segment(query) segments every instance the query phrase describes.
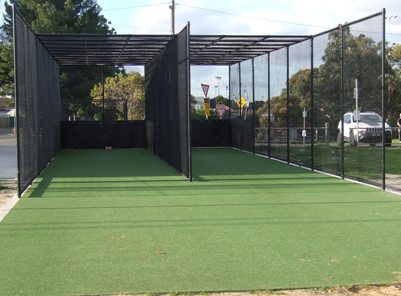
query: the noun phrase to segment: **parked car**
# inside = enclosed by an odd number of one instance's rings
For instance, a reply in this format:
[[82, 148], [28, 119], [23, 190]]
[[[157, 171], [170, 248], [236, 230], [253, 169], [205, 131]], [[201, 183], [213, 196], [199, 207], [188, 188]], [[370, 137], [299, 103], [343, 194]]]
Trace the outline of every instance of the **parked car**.
[[[362, 143], [367, 143], [373, 145], [382, 142], [382, 120], [381, 116], [374, 112], [359, 112], [359, 119], [358, 121], [355, 112], [348, 112], [343, 115], [344, 125], [344, 140], [351, 144]], [[392, 130], [390, 126], [385, 122], [385, 142], [387, 146], [391, 146], [392, 138]], [[341, 120], [338, 125], [338, 143], [342, 142], [341, 141]]]

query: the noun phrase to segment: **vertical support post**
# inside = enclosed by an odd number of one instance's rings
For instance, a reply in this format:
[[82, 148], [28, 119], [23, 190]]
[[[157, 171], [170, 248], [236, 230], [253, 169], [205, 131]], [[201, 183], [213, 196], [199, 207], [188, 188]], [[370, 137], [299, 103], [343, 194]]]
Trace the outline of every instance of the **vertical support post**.
[[341, 45], [340, 52], [340, 105], [341, 127], [341, 176], [343, 180], [345, 176], [344, 159], [344, 150], [345, 152], [344, 145], [344, 115], [343, 117], [344, 111], [344, 58], [344, 30], [342, 25], [339, 26], [339, 27], [341, 38], [340, 47]]
[[270, 51], [268, 54], [268, 76], [268, 153], [269, 159], [271, 156], [271, 111], [270, 96], [270, 92], [271, 88], [270, 83]]
[[229, 87], [228, 94], [229, 104], [228, 117], [228, 121], [229, 139], [230, 147], [232, 147], [232, 138], [231, 121], [231, 111], [232, 107], [231, 90], [231, 77], [232, 65], [230, 65], [229, 68], [229, 79], [228, 77], [229, 83]]
[[311, 168], [312, 172], [314, 169], [314, 39], [312, 36], [310, 40], [311, 41], [311, 45], [310, 43], [311, 49], [311, 62], [310, 87], [310, 95], [311, 93], [310, 102], [310, 111], [311, 117], [310, 121], [311, 127]]
[[102, 118], [104, 123], [105, 119], [105, 94], [104, 83], [105, 85], [104, 80], [104, 75], [103, 66], [101, 66], [101, 72], [102, 88]]
[[231, 98], [231, 73], [232, 65], [229, 65], [229, 69], [228, 86], [228, 93], [227, 97], [229, 104], [229, 108], [228, 112], [229, 116], [227, 117], [229, 117], [229, 121], [231, 121], [231, 109], [232, 105]]
[[171, 10], [171, 34], [174, 35], [175, 33], [175, 0], [172, 0], [172, 2], [170, 6], [169, 7]]
[[252, 149], [254, 155], [255, 153], [255, 84], [254, 65], [254, 58], [252, 58]]
[[17, 152], [16, 150], [17, 160], [17, 193], [18, 197], [22, 197], [21, 180], [21, 172], [20, 170], [21, 166], [20, 143], [20, 136], [21, 138], [20, 129], [19, 107], [18, 105], [19, 101], [18, 88], [19, 83], [18, 78], [18, 64], [16, 42], [16, 34], [17, 30], [16, 21], [16, 4], [14, 3], [12, 7], [13, 21], [13, 49], [14, 55], [13, 53], [14, 65], [14, 83], [15, 103], [15, 107], [16, 111], [15, 112], [16, 124], [15, 128], [16, 132]]
[[[238, 66], [238, 75], [239, 79], [238, 77], [239, 93], [239, 101], [241, 101], [241, 91], [242, 93], [241, 84], [241, 64], [239, 61]], [[242, 116], [242, 104], [239, 108], [239, 115], [240, 115], [239, 117], [241, 120]]]
[[386, 133], [385, 129], [385, 125], [386, 107], [385, 103], [386, 101], [386, 94], [385, 89], [386, 91], [385, 72], [385, 55], [386, 51], [385, 46], [386, 42], [385, 35], [385, 27], [386, 11], [387, 10], [383, 9], [382, 16], [382, 59], [381, 64], [382, 62], [381, 69], [382, 74], [381, 76], [382, 82], [381, 80], [382, 114], [382, 189], [385, 190], [386, 188], [386, 166], [385, 159], [386, 161], [385, 154], [386, 144], [385, 133]]
[[[187, 31], [186, 42], [187, 40], [186, 62], [187, 72], [186, 79], [187, 91], [186, 89], [187, 95], [187, 111], [188, 117], [187, 122], [188, 136], [187, 140], [188, 144], [188, 165], [189, 181], [191, 182], [193, 181], [192, 170], [192, 153], [191, 132], [191, 98], [190, 91], [191, 87], [190, 83], [191, 81], [190, 66], [190, 22], [188, 22], [187, 27]], [[174, 0], [173, 3], [174, 5]]]
[[289, 80], [289, 46], [287, 46], [286, 49], [287, 49], [286, 54], [286, 62], [287, 66], [286, 75], [286, 118], [287, 142], [287, 162], [289, 165], [290, 161], [290, 136], [289, 117], [289, 100], [290, 94], [289, 89], [290, 85]]

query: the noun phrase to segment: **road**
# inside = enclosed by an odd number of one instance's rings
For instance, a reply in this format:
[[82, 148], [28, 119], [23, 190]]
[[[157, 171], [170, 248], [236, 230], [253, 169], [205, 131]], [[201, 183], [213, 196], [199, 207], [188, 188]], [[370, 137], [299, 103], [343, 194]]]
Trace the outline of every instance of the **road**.
[[17, 176], [17, 166], [16, 145], [16, 137], [11, 134], [11, 129], [0, 129], [0, 179], [15, 179]]

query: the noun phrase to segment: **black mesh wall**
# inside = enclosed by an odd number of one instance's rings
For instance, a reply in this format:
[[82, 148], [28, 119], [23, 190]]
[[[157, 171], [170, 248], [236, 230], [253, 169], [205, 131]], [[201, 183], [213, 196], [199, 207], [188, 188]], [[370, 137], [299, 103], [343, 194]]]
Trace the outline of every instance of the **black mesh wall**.
[[[383, 123], [382, 116], [381, 84], [382, 72], [382, 47], [383, 39], [382, 14], [378, 16], [354, 23], [343, 27], [344, 60], [343, 81], [343, 94], [344, 114], [351, 114], [352, 124], [345, 123], [344, 132], [345, 139], [344, 152], [344, 173], [346, 177], [353, 178], [377, 185], [382, 185], [382, 127]], [[388, 126], [386, 133], [386, 141], [391, 145], [391, 130]], [[354, 92], [357, 85], [358, 93]], [[356, 111], [360, 111], [358, 117]]]
[[253, 112], [253, 59], [236, 64], [230, 66], [230, 102], [232, 107], [231, 112], [230, 121], [231, 141], [233, 147], [243, 150], [250, 151], [254, 151]]
[[314, 166], [319, 170], [338, 175], [342, 175], [341, 162], [341, 139], [338, 128], [339, 122], [341, 118], [341, 33], [339, 29], [336, 29], [317, 36], [313, 38], [314, 90], [314, 139], [315, 143], [314, 148]]
[[[395, 120], [387, 117], [384, 102], [384, 61], [383, 57], [384, 31], [384, 13], [379, 13], [314, 36], [309, 39], [271, 52], [267, 55], [255, 58], [230, 66], [230, 98], [233, 104], [231, 111], [231, 130], [232, 146], [250, 151], [253, 144], [257, 153], [268, 155], [282, 160], [380, 186], [397, 189], [395, 178], [399, 177], [401, 171], [394, 164], [395, 151], [393, 138], [397, 136], [388, 123]], [[236, 104], [240, 97], [253, 100], [251, 112], [241, 109]], [[385, 155], [389, 158], [385, 164]], [[387, 172], [387, 180], [383, 177]], [[388, 98], [389, 102], [395, 98]]]
[[291, 46], [290, 45], [289, 52], [289, 108], [288, 112], [289, 132], [290, 162], [308, 167], [311, 167], [311, 144], [313, 139], [311, 127], [311, 97], [312, 93], [311, 86], [311, 40], [307, 40]]
[[106, 145], [115, 148], [146, 148], [145, 127], [145, 121], [139, 120], [141, 121], [61, 121], [61, 149], [104, 149]]
[[14, 40], [15, 78], [16, 91], [18, 168], [18, 194], [21, 195], [39, 173], [54, 156], [59, 146], [60, 133], [60, 129], [59, 125], [61, 116], [60, 107], [59, 80], [59, 69], [57, 64], [33, 33], [15, 8], [14, 9]]
[[189, 25], [174, 38], [170, 42], [162, 53], [145, 66], [145, 87], [147, 143], [148, 147], [157, 155], [188, 177], [191, 178], [190, 149], [189, 92]]
[[283, 160], [288, 160], [287, 157], [287, 136], [288, 138], [287, 128], [288, 111], [287, 104], [287, 58], [288, 48], [283, 48], [270, 53], [270, 91], [271, 123], [271, 128], [270, 132], [271, 136], [271, 156]]
[[270, 155], [269, 142], [269, 113], [270, 111], [269, 100], [268, 83], [269, 85], [268, 76], [268, 69], [269, 55], [265, 54], [254, 59], [254, 70], [255, 108], [255, 152], [265, 155]]

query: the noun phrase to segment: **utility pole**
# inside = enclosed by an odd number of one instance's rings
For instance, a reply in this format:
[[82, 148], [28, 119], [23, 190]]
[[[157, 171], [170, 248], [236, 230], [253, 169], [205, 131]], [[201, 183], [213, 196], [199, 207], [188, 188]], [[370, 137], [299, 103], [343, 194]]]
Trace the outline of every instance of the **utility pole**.
[[218, 96], [220, 96], [220, 84], [221, 76], [215, 76], [216, 80], [217, 78], [218, 88]]
[[174, 35], [175, 33], [175, 0], [172, 0], [172, 4], [168, 7], [171, 9], [171, 34]]

